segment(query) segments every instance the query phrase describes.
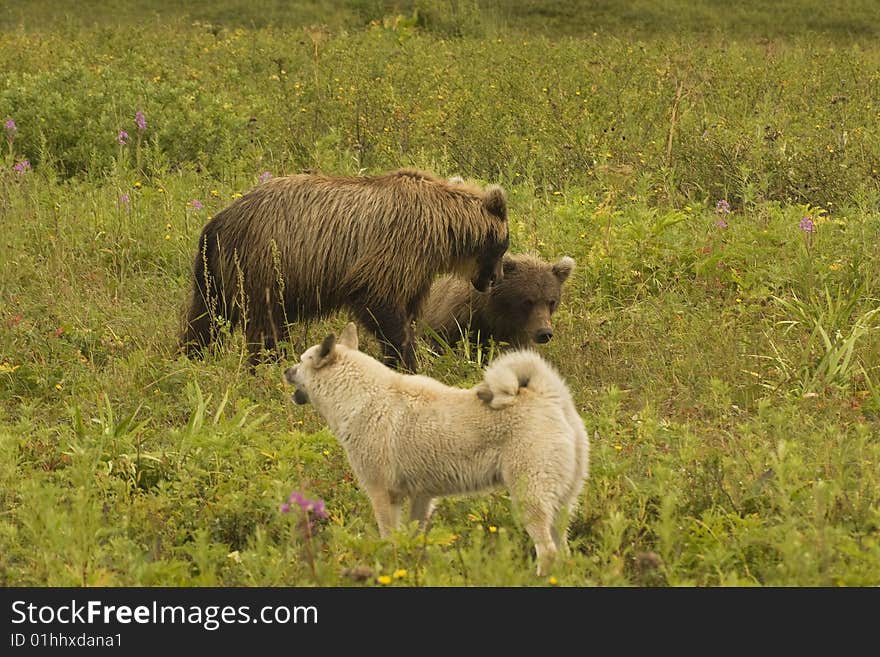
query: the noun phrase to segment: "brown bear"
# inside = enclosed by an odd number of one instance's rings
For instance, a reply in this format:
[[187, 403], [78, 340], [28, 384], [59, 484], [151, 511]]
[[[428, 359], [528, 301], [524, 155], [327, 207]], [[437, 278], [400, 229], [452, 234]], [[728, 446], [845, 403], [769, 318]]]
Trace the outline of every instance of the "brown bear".
[[412, 325], [437, 274], [454, 273], [469, 280], [476, 289], [483, 290], [503, 276], [501, 262], [508, 245], [506, 194], [500, 186], [454, 183], [414, 169], [403, 169], [381, 175], [345, 177], [305, 174], [274, 178], [256, 187], [211, 218], [201, 231], [193, 270], [194, 282], [180, 347], [188, 355], [198, 355], [219, 336], [219, 327], [242, 325], [253, 363], [259, 362], [261, 349], [276, 350], [278, 340], [287, 339], [290, 322], [325, 316], [345, 307], [380, 340], [385, 363], [414, 371], [416, 364]]
[[491, 337], [497, 342], [505, 342], [516, 348], [526, 347], [532, 343], [546, 343], [554, 336], [550, 319], [558, 308], [563, 283], [568, 279], [575, 265], [574, 259], [566, 256], [552, 263], [528, 254], [506, 254], [503, 259], [503, 279], [485, 291], [472, 290], [466, 281], [451, 275], [442, 277], [433, 284], [424, 306], [420, 324], [422, 333], [430, 338], [433, 332], [449, 345], [455, 344], [469, 331], [471, 337], [486, 345]]

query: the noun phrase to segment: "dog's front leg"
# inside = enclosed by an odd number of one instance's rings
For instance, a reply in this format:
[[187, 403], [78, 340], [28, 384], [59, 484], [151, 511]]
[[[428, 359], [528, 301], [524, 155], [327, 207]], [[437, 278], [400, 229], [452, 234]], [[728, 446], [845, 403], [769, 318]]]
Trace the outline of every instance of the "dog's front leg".
[[389, 537], [392, 532], [398, 528], [399, 523], [402, 499], [381, 486], [367, 487], [366, 491], [370, 499], [379, 530], [380, 537], [385, 538]]
[[410, 521], [417, 520], [421, 528], [424, 528], [433, 510], [434, 501], [431, 496], [423, 494], [412, 495], [410, 510]]

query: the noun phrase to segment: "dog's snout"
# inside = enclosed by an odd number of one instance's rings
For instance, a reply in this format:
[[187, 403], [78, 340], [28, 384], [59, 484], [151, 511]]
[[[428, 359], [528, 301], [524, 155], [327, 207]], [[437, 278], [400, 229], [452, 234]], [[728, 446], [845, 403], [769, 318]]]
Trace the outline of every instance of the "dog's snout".
[[289, 383], [294, 383], [295, 376], [296, 372], [296, 366], [291, 366], [286, 368], [284, 372], [285, 380]]
[[546, 343], [550, 341], [553, 335], [552, 330], [548, 329], [542, 329], [536, 334], [535, 338], [536, 342], [541, 343]]

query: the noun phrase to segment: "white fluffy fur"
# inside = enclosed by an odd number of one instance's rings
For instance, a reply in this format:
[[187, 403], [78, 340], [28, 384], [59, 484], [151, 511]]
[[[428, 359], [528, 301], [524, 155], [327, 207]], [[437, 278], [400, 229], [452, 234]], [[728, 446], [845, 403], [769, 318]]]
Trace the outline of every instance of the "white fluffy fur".
[[344, 448], [353, 471], [371, 501], [381, 536], [386, 537], [399, 525], [402, 502], [410, 498], [410, 518], [424, 523], [430, 515], [435, 497], [476, 492], [500, 485], [506, 486], [536, 547], [538, 574], [546, 574], [558, 551], [567, 552], [566, 528], [588, 473], [589, 438], [562, 377], [533, 350], [513, 351], [495, 360], [486, 371], [484, 381], [470, 389], [453, 388], [425, 376], [400, 374], [358, 350], [355, 324], [349, 324], [335, 343], [330, 339], [305, 351], [299, 365], [285, 370], [285, 378], [314, 405]]

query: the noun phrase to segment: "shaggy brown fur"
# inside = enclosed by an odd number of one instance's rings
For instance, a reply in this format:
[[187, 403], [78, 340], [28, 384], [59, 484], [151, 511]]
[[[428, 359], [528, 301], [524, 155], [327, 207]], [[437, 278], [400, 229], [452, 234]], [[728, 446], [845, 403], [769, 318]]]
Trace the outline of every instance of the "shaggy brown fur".
[[464, 281], [454, 276], [444, 276], [434, 283], [424, 306], [420, 325], [431, 329], [449, 344], [454, 344], [467, 332], [485, 344], [492, 338], [497, 342], [506, 342], [517, 348], [527, 347], [531, 343], [546, 343], [553, 337], [551, 318], [558, 307], [562, 286], [574, 268], [574, 260], [566, 256], [553, 263], [525, 254], [506, 254], [503, 261], [504, 279], [484, 292], [475, 291]]
[[288, 323], [326, 315], [340, 308], [348, 308], [381, 341], [385, 363], [415, 370], [415, 352], [411, 325], [436, 275], [451, 272], [467, 277], [480, 290], [502, 276], [501, 262], [508, 243], [506, 199], [503, 189], [493, 185], [484, 188], [466, 183], [452, 183], [420, 171], [405, 169], [382, 175], [366, 177], [335, 177], [306, 174], [275, 178], [255, 188], [213, 217], [203, 228], [194, 265], [194, 284], [181, 346], [189, 355], [197, 355], [217, 338], [220, 325], [226, 321], [231, 328], [241, 323], [255, 363], [262, 347], [273, 351], [278, 340], [288, 338]]

